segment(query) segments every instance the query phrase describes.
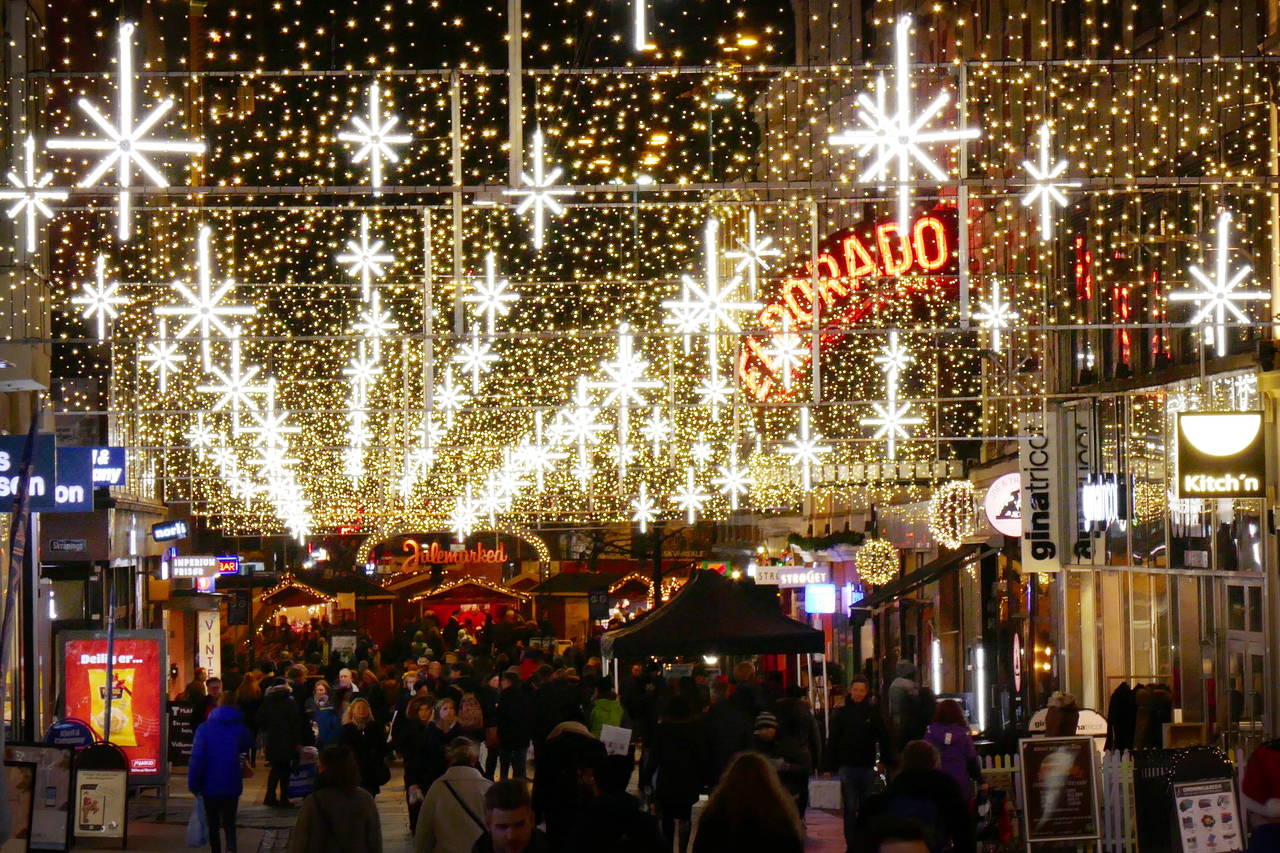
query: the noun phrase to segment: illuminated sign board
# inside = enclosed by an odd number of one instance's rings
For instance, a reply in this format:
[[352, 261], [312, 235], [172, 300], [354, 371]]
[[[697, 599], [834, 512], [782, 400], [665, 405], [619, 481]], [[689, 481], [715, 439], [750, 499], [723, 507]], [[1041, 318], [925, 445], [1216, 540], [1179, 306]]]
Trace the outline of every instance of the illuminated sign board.
[[1021, 475], [1013, 471], [997, 478], [989, 488], [984, 499], [984, 510], [987, 519], [994, 529], [1003, 535], [1016, 538], [1022, 535], [1021, 509]]
[[781, 588], [797, 588], [817, 584], [831, 584], [831, 576], [829, 564], [815, 565], [809, 566], [788, 566], [778, 567], [777, 578], [777, 585]]
[[[165, 706], [164, 675], [167, 665], [164, 633], [160, 631], [134, 631], [118, 630], [110, 644], [114, 656], [110, 686], [107, 679], [108, 638], [104, 632], [63, 632], [59, 634], [61, 653], [59, 657], [66, 717], [86, 721], [99, 741], [107, 739], [122, 750], [127, 760], [131, 779], [163, 779], [166, 771], [164, 725]], [[109, 691], [111, 698], [109, 719], [106, 700]]]
[[170, 578], [207, 578], [216, 576], [219, 572], [221, 564], [218, 557], [209, 555], [187, 555], [173, 557], [169, 564]]
[[124, 486], [125, 478], [126, 454], [124, 447], [93, 447], [92, 452], [92, 478], [94, 486]]
[[836, 612], [836, 588], [834, 584], [826, 583], [810, 584], [805, 587], [805, 612], [810, 615], [819, 614], [832, 614]]
[[1214, 412], [1192, 413], [1178, 413], [1177, 426], [1177, 497], [1181, 499], [1194, 498], [1259, 498], [1265, 496], [1265, 434], [1261, 412]]
[[[813, 326], [815, 310], [823, 327], [853, 326], [878, 306], [887, 297], [875, 284], [881, 279], [914, 276], [922, 277], [921, 289], [938, 286], [928, 280], [955, 276], [958, 271], [956, 209], [941, 206], [916, 218], [904, 231], [896, 221], [869, 222], [833, 233], [818, 244], [818, 258], [784, 275], [772, 300], [760, 312], [756, 324], [765, 330], [744, 339], [737, 363], [739, 383], [759, 401], [781, 392], [783, 383], [773, 361], [764, 354], [772, 336], [783, 328], [786, 317], [793, 333]], [[845, 337], [839, 332], [823, 332], [819, 345], [825, 349]]]
[[154, 524], [151, 528], [151, 534], [154, 541], [159, 542], [180, 540], [189, 537], [189, 527], [187, 522], [182, 519]]

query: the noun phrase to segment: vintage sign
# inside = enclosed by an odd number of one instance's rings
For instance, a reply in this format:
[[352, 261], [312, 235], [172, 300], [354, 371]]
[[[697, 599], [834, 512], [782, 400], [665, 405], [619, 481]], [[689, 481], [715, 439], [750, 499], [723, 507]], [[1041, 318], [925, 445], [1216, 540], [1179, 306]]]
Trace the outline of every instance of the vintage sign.
[[989, 523], [1001, 534], [1012, 537], [1018, 537], [1022, 535], [1021, 508], [1021, 477], [1019, 473], [1014, 472], [1003, 475], [995, 480], [988, 489], [984, 499], [984, 512]]
[[1177, 492], [1179, 498], [1256, 498], [1265, 496], [1265, 457], [1266, 445], [1262, 412], [1184, 412], [1177, 415]]
[[[755, 398], [762, 401], [782, 392], [782, 379], [766, 352], [772, 336], [786, 324], [796, 333], [812, 328], [816, 315], [824, 328], [851, 327], [872, 311], [885, 296], [872, 288], [880, 279], [919, 276], [927, 279], [955, 275], [958, 267], [957, 254], [956, 210], [949, 207], [938, 207], [916, 218], [904, 231], [896, 220], [863, 223], [831, 234], [818, 244], [818, 257], [784, 275], [772, 300], [762, 309], [755, 324], [765, 331], [744, 338], [737, 365], [739, 382]], [[823, 332], [818, 343], [822, 350], [844, 338], [841, 332]]]

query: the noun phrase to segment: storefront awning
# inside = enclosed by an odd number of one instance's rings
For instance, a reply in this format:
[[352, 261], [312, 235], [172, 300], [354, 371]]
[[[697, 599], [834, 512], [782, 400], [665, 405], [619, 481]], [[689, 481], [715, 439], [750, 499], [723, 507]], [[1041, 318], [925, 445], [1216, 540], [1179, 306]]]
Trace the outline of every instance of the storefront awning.
[[944, 575], [977, 561], [990, 554], [997, 553], [995, 549], [984, 543], [964, 544], [958, 549], [945, 554], [917, 569], [879, 588], [872, 594], [856, 605], [856, 609], [876, 609], [940, 578]]

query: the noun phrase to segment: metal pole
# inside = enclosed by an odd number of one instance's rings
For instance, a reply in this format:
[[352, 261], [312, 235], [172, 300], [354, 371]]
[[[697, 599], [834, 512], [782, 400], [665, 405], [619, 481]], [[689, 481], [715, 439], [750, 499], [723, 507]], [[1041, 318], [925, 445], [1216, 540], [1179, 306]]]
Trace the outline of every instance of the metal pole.
[[828, 656], [824, 651], [822, 658], [822, 675], [824, 694], [824, 738], [829, 736], [830, 730], [830, 706], [832, 695], [832, 691], [829, 683], [827, 662]]
[[107, 653], [105, 683], [105, 710], [103, 722], [103, 741], [111, 742], [111, 726], [112, 704], [114, 689], [114, 660], [115, 622], [114, 618], [115, 600], [115, 585], [111, 570], [111, 563], [109, 559], [105, 568], [104, 577], [108, 584], [107, 607], [106, 606]]
[[520, 175], [523, 165], [523, 122], [522, 117], [523, 107], [522, 84], [522, 0], [508, 0], [508, 66], [509, 100], [508, 116], [509, 126], [509, 183], [512, 188], [520, 186]]
[[465, 312], [465, 304], [462, 300], [463, 255], [462, 242], [463, 217], [461, 188], [463, 182], [462, 165], [461, 114], [461, 76], [455, 71], [452, 76], [450, 92], [451, 102], [451, 178], [455, 191], [451, 195], [453, 219], [453, 275], [457, 293], [454, 306], [454, 334], [461, 336], [464, 330]]

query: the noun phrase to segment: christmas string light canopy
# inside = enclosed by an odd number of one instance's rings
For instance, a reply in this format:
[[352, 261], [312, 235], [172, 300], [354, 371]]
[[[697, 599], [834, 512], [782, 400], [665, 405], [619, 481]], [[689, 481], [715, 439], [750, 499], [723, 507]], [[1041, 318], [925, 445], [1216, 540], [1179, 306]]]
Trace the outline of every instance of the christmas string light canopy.
[[134, 168], [159, 188], [169, 187], [168, 179], [150, 161], [146, 154], [202, 154], [206, 145], [200, 141], [158, 140], [149, 138], [151, 131], [172, 108], [175, 102], [170, 98], [164, 99], [140, 121], [134, 122], [133, 22], [125, 22], [120, 25], [118, 32], [118, 63], [117, 112], [114, 124], [84, 97], [77, 101], [78, 106], [102, 132], [103, 137], [52, 138], [46, 141], [47, 148], [58, 150], [77, 150], [102, 152], [102, 159], [76, 184], [81, 187], [94, 186], [114, 165], [117, 175], [117, 238], [122, 241], [130, 240], [132, 232], [130, 187]]

